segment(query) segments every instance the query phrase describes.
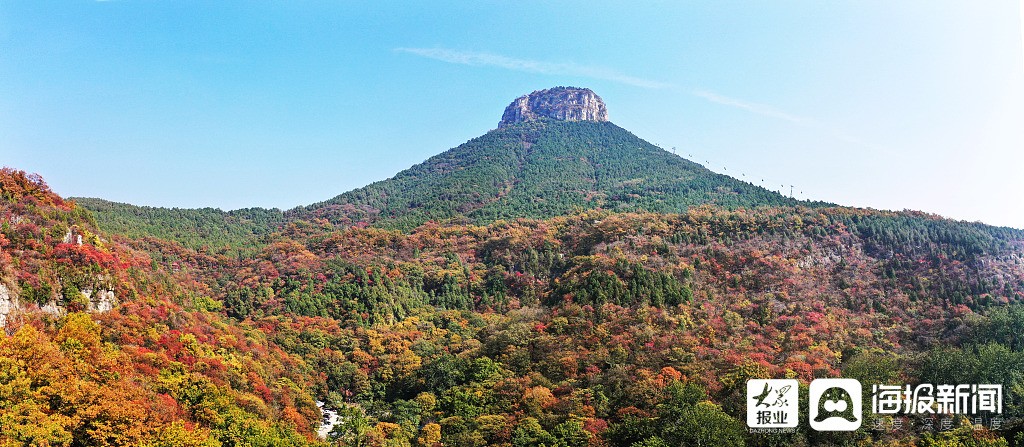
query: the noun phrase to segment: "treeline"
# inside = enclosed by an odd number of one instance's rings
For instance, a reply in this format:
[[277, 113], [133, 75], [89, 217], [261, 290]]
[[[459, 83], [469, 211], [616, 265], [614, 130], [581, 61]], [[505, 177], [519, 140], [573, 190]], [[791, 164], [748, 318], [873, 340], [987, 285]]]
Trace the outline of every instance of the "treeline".
[[[391, 321], [409, 314], [409, 309], [426, 304], [449, 309], [501, 310], [516, 302], [520, 305], [554, 304], [569, 301], [599, 306], [603, 304], [673, 306], [690, 302], [696, 292], [707, 294], [801, 294], [813, 287], [835, 304], [853, 311], [879, 311], [904, 300], [911, 304], [897, 306], [900, 313], [936, 305], [964, 305], [976, 311], [1019, 298], [1022, 282], [1019, 248], [1024, 236], [1020, 231], [945, 220], [933, 216], [832, 208], [770, 209], [755, 211], [699, 207], [685, 214], [669, 215], [593, 212], [545, 221], [498, 222], [488, 226], [425, 226], [408, 234], [390, 230], [353, 228], [334, 234], [314, 233], [299, 236], [287, 251], [271, 247], [257, 257], [241, 263], [252, 266], [232, 274], [255, 272], [256, 265], [264, 265], [258, 288], [269, 288], [275, 296], [284, 297], [285, 311], [336, 318], [351, 314], [369, 315], [371, 321]], [[254, 309], [260, 307], [238, 301], [253, 293], [233, 291], [227, 309]], [[232, 284], [254, 283], [245, 277], [235, 277]]]
[[[363, 222], [385, 227], [410, 230], [429, 220], [452, 223], [469, 222], [481, 224], [503, 219], [528, 218], [549, 218], [583, 210], [600, 208], [620, 211], [681, 212], [693, 206], [710, 203], [726, 208], [766, 206], [793, 206], [799, 202], [763, 188], [715, 173], [657, 147], [610, 123], [545, 121], [519, 124], [490, 132], [399, 173], [393, 178], [345, 193], [328, 201], [289, 211], [289, 217], [307, 219], [322, 217], [342, 226]], [[808, 206], [825, 205], [820, 203], [803, 203]]]
[[103, 231], [135, 237], [149, 236], [176, 241], [192, 249], [241, 251], [264, 242], [264, 237], [288, 221], [325, 219], [338, 227], [368, 225], [409, 231], [429, 221], [451, 224], [484, 224], [503, 219], [529, 218], [544, 219], [592, 209], [603, 209], [615, 211], [683, 212], [691, 207], [712, 204], [727, 209], [799, 205], [819, 208], [825, 203], [797, 201], [755, 185], [709, 171], [702, 166], [665, 151], [608, 122], [566, 122], [545, 120], [525, 123], [493, 131], [400, 172], [391, 178], [345, 193], [326, 201], [286, 211], [253, 208], [225, 212], [215, 209], [172, 209], [135, 206], [87, 198], [75, 199], [94, 214]]
[[[427, 445], [437, 439], [462, 445], [676, 445], [711, 441], [719, 445], [853, 445], [869, 441], [900, 445], [1006, 445], [1015, 438], [1020, 416], [1015, 328], [1021, 310], [1003, 305], [1020, 301], [1024, 274], [1019, 259], [1022, 236], [1020, 231], [943, 220], [931, 215], [831, 208], [732, 210], [701, 206], [679, 215], [590, 212], [547, 220], [499, 221], [487, 226], [426, 224], [409, 233], [372, 228], [327, 233], [285, 230], [297, 238], [277, 242], [247, 261], [222, 260], [225, 275], [209, 283], [215, 296], [226, 289], [225, 313], [261, 326], [284, 350], [301, 356], [325, 377], [317, 393], [349, 418], [332, 436], [341, 444]], [[1005, 383], [1008, 399], [1005, 426], [997, 433], [961, 425], [944, 433], [874, 432], [868, 428], [845, 435], [824, 435], [803, 427], [786, 438], [753, 436], [742, 431], [744, 384], [748, 378], [797, 377], [805, 384], [816, 377], [841, 375], [885, 382], [914, 383], [961, 371], [977, 371], [964, 379]], [[973, 284], [963, 302], [948, 284]], [[983, 334], [1000, 334], [1001, 349]], [[991, 359], [1000, 367], [980, 367]]]
[[[263, 332], [248, 330], [220, 312], [222, 303], [198, 294], [197, 285], [173, 280], [145, 254], [104, 236], [86, 210], [54, 194], [39, 177], [6, 168], [0, 170], [0, 281], [4, 318], [0, 338], [0, 446], [143, 446], [147, 447], [294, 446], [322, 445], [312, 434], [320, 415], [311, 392], [316, 377], [299, 356], [269, 344]], [[111, 294], [113, 310], [97, 314], [91, 301], [101, 291]]]
[[[5, 445], [386, 446], [577, 446], [774, 445], [1009, 446], [1021, 443], [1024, 280], [1021, 231], [946, 220], [923, 214], [801, 206], [751, 209], [698, 206], [678, 214], [584, 211], [549, 219], [498, 220], [487, 225], [426, 223], [408, 231], [375, 227], [335, 229], [321, 221], [289, 221], [259, 242], [242, 242], [245, 251], [195, 250], [161, 238], [105, 238], [82, 210], [46, 191], [42, 182], [9, 173], [1, 179], [5, 228], [0, 235], [0, 280], [16, 293], [48, 289], [35, 303], [54, 297], [69, 312], [60, 318], [33, 311], [17, 315], [0, 340], [0, 439]], [[1005, 423], [999, 430], [978, 429], [961, 420], [948, 432], [874, 431], [869, 426], [852, 433], [824, 434], [802, 426], [786, 436], [754, 435], [743, 430], [746, 379], [793, 377], [806, 386], [814, 377], [857, 377], [868, 383], [1002, 383], [1006, 394]], [[114, 289], [122, 303], [105, 315], [74, 312], [72, 297], [97, 280]], [[318, 399], [344, 416], [322, 442], [313, 433], [319, 422]], [[61, 241], [72, 226], [84, 236], [82, 246]]]
[[176, 242], [195, 250], [226, 251], [233, 253], [249, 251], [265, 242], [267, 236], [278, 229], [284, 222], [283, 212], [276, 209], [250, 208], [228, 211], [211, 208], [191, 209], [138, 206], [91, 198], [75, 198], [75, 202], [92, 213], [98, 226], [105, 232], [135, 238], [148, 236]]

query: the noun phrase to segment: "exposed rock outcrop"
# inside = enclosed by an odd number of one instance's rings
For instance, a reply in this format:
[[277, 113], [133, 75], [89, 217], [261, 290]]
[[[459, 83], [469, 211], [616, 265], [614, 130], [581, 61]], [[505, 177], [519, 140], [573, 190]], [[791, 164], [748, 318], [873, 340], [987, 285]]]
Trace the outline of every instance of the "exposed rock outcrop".
[[116, 296], [113, 290], [104, 290], [102, 289], [95, 293], [90, 289], [86, 289], [81, 292], [84, 297], [88, 300], [87, 310], [94, 312], [103, 313], [110, 311], [117, 304]]
[[[86, 288], [80, 292], [85, 302], [85, 310], [97, 313], [103, 313], [111, 311], [118, 303], [115, 291], [103, 287], [96, 291], [90, 288]], [[10, 320], [13, 313], [25, 311], [18, 300], [17, 294], [11, 291], [4, 283], [0, 282], [0, 329], [5, 328]], [[56, 301], [50, 301], [38, 306], [38, 311], [47, 314], [57, 317], [64, 315], [67, 311], [65, 307]], [[30, 310], [36, 307], [30, 305]]]
[[506, 108], [498, 127], [503, 128], [518, 123], [545, 118], [566, 121], [608, 121], [607, 109], [602, 99], [590, 89], [570, 87], [557, 87], [550, 89], [536, 91], [516, 99]]
[[13, 311], [19, 307], [17, 297], [13, 295], [3, 283], [0, 283], [0, 328], [6, 327], [8, 317]]

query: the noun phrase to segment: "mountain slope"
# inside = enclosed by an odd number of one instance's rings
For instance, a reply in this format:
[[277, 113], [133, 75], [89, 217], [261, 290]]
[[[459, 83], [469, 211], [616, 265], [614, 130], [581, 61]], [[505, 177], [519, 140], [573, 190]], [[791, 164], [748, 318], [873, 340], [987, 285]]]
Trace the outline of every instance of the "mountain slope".
[[[656, 445], [691, 445], [696, 432], [711, 427], [699, 441], [712, 446], [725, 432], [740, 445], [848, 445], [841, 436], [800, 428], [784, 441], [744, 431], [744, 380], [753, 377], [848, 377], [890, 383], [904, 377], [929, 383], [1000, 383], [1007, 392], [1002, 430], [960, 427], [964, 439], [1015, 438], [1024, 420], [1024, 331], [1023, 232], [917, 213], [802, 206], [728, 210], [710, 206], [693, 207], [683, 214], [591, 211], [543, 220], [521, 219], [487, 225], [424, 225], [410, 232], [353, 227], [326, 232], [281, 231], [268, 236], [268, 244], [248, 256], [199, 253], [157, 239], [109, 241], [109, 253], [92, 237], [89, 216], [30, 180], [0, 178], [6, 208], [1, 209], [0, 270], [27, 305], [14, 337], [0, 338], [0, 363], [22, 388], [0, 400], [0, 418], [15, 418], [27, 402], [34, 418], [0, 433], [0, 441], [23, 446], [23, 428], [42, 417], [70, 445], [189, 445], [178, 442], [147, 444], [139, 441], [189, 436], [206, 445], [309, 445], [317, 415], [315, 398], [353, 422], [339, 426], [333, 445], [436, 445], [536, 445], [527, 434], [552, 445], [633, 446], [648, 438]], [[62, 301], [81, 293], [75, 278], [102, 273], [122, 302], [104, 314], [73, 313], [50, 324], [26, 291], [47, 288]], [[848, 435], [862, 444], [919, 445], [913, 435], [864, 430]], [[677, 412], [695, 410], [715, 415], [715, 423], [679, 418]], [[74, 225], [83, 244], [60, 242]], [[122, 436], [104, 443], [87, 441], [114, 430]], [[149, 432], [136, 421], [156, 418]], [[58, 378], [69, 387], [49, 387]]]
[[279, 209], [249, 208], [225, 212], [215, 208], [188, 209], [139, 206], [93, 198], [74, 198], [77, 204], [93, 213], [96, 219], [97, 225], [105, 231], [134, 238], [148, 236], [174, 241], [193, 249], [207, 248], [218, 249], [226, 246], [236, 248], [251, 246], [262, 240], [285, 221], [283, 215]]
[[[599, 446], [674, 445], [915, 445], [937, 439], [939, 445], [1010, 445], [1024, 427], [1024, 231], [956, 221], [921, 213], [814, 206], [717, 174], [651, 145], [607, 121], [592, 92], [568, 92], [554, 88], [571, 103], [521, 99], [498, 129], [382, 181], [312, 206], [287, 212], [149, 209], [95, 201], [99, 222], [164, 234], [163, 238], [190, 238], [188, 231], [209, 231], [195, 239], [235, 238], [248, 246], [244, 255], [192, 250], [159, 238], [103, 240], [87, 214], [23, 174], [0, 177], [0, 281], [27, 311], [12, 316], [15, 337], [0, 338], [0, 371], [21, 388], [0, 397], [0, 421], [19, 417], [25, 401], [38, 419], [51, 416], [71, 433], [49, 445], [101, 445], [82, 441], [99, 427], [124, 428], [125, 437], [102, 445], [182, 445], [140, 443], [148, 438], [173, 439], [184, 431], [209, 445], [303, 445], [312, 442], [317, 400], [343, 416], [331, 445]], [[802, 381], [839, 376], [874, 383], [999, 383], [1006, 393], [999, 427], [965, 424], [940, 434], [862, 429], [851, 433], [816, 432], [803, 425], [784, 437], [747, 432], [742, 426], [748, 378], [789, 377]], [[48, 301], [90, 309], [78, 296], [103, 285], [121, 300], [107, 313], [72, 313], [55, 321], [36, 308]], [[152, 433], [130, 432], [147, 414], [115, 413], [117, 408], [140, 409], [156, 419]], [[21, 427], [0, 426], [0, 443], [23, 446]], [[64, 389], [48, 385], [75, 370], [89, 373]], [[79, 405], [78, 390], [113, 390], [115, 395], [85, 394], [95, 405]], [[430, 219], [448, 222], [399, 231], [361, 226], [408, 228]], [[58, 359], [55, 369], [39, 360]], [[327, 218], [338, 227], [309, 220]]]
[[257, 244], [287, 221], [323, 218], [338, 226], [364, 224], [409, 230], [429, 220], [484, 224], [501, 219], [530, 218], [550, 218], [580, 210], [599, 208], [618, 211], [684, 212], [694, 205], [713, 204], [729, 209], [764, 206], [823, 205], [819, 203], [800, 202], [743, 181], [714, 172], [653, 145], [609, 122], [570, 122], [541, 119], [500, 128], [437, 155], [386, 180], [342, 194], [330, 200], [280, 213], [277, 209], [250, 208], [225, 212], [213, 208], [185, 209], [138, 206], [91, 198], [73, 199], [94, 214], [103, 231], [134, 237], [151, 236], [175, 241], [191, 248], [245, 247]]
[[581, 121], [576, 122], [540, 119], [495, 130], [401, 172], [392, 178], [345, 193], [327, 201], [289, 211], [287, 215], [294, 218], [320, 217], [341, 225], [361, 222], [408, 229], [430, 220], [464, 220], [477, 223], [516, 218], [544, 218], [567, 214], [575, 210], [600, 208], [621, 211], [682, 212], [694, 205], [715, 204], [726, 208], [795, 205], [797, 201], [742, 181], [712, 172], [699, 165], [669, 153], [608, 122]]
[[315, 445], [313, 426], [321, 418], [312, 396], [314, 378], [301, 360], [267, 339], [267, 334], [239, 324], [218, 312], [220, 306], [180, 273], [117, 239], [109, 240], [84, 209], [52, 192], [40, 177], [9, 168], [0, 168], [0, 445], [9, 446], [300, 446]]
[[726, 208], [805, 205], [814, 206], [826, 204], [800, 202], [746, 182], [714, 172], [660, 149], [608, 121], [605, 103], [592, 90], [570, 87], [558, 87], [519, 97], [507, 107], [498, 128], [381, 181], [308, 206], [284, 212], [255, 208], [226, 212], [209, 208], [193, 210], [140, 207], [94, 199], [75, 199], [95, 214], [101, 229], [138, 238], [145, 235], [174, 240], [194, 249], [206, 246], [212, 248], [254, 246], [288, 221], [324, 219], [337, 226], [368, 225], [409, 230], [429, 221], [484, 224], [504, 219], [553, 217], [588, 209], [603, 209], [617, 211], [683, 212], [695, 205], [711, 204]]

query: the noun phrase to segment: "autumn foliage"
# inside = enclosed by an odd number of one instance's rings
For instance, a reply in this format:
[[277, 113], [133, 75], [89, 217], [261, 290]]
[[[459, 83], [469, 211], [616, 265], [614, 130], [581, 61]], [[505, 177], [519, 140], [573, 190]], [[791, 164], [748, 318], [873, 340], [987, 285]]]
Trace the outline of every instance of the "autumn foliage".
[[[0, 338], [0, 445], [260, 446], [264, 445], [457, 446], [851, 445], [1007, 445], [1020, 430], [1024, 355], [1022, 232], [948, 220], [929, 215], [840, 208], [768, 208], [727, 210], [707, 205], [676, 214], [583, 211], [547, 219], [500, 220], [486, 225], [426, 223], [408, 231], [367, 227], [335, 227], [325, 221], [290, 221], [247, 247], [189, 247], [162, 238], [107, 235], [83, 210], [51, 193], [39, 178], [4, 169], [0, 240], [0, 282], [19, 302]], [[1001, 432], [967, 430], [933, 435], [862, 431], [832, 436], [801, 429], [783, 439], [749, 434], [743, 426], [745, 381], [751, 378], [797, 378], [804, 385], [814, 378], [841, 376], [905, 383], [960, 380], [997, 381], [1008, 389], [1007, 424]], [[86, 291], [112, 290], [119, 302], [110, 312], [91, 312]], [[342, 417], [324, 440], [315, 436], [321, 417], [317, 400]]]

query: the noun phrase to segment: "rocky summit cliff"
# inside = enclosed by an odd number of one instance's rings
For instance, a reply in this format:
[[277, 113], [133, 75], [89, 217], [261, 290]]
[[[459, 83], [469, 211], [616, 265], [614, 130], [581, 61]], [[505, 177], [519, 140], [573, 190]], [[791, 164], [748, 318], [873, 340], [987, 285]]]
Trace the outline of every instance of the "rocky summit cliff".
[[[286, 211], [255, 209], [238, 210], [227, 213], [214, 209], [188, 210], [138, 207], [92, 199], [75, 199], [80, 205], [92, 211], [100, 225], [112, 232], [134, 236], [154, 235], [175, 240], [191, 248], [237, 246], [264, 239], [292, 220], [324, 220], [340, 227], [370, 225], [409, 230], [430, 221], [485, 224], [493, 221], [526, 218], [551, 218], [590, 209], [678, 213], [707, 203], [728, 209], [795, 205], [799, 202], [741, 180], [721, 175], [657, 147], [608, 121], [606, 105], [593, 91], [584, 88], [556, 87], [519, 97], [505, 111], [499, 127], [386, 179], [320, 202]], [[826, 205], [805, 202], [806, 207]]]
[[435, 156], [392, 177], [340, 195], [332, 199], [285, 212], [285, 219], [313, 220], [320, 219], [343, 226], [370, 224], [409, 230], [429, 221], [484, 223], [522, 218], [548, 218], [594, 208], [622, 211], [684, 212], [692, 206], [712, 204], [725, 208], [796, 205], [795, 200], [745, 182], [713, 172], [655, 146], [608, 121], [606, 105], [593, 91], [583, 88], [557, 87], [521, 96], [505, 109], [499, 128]]
[[534, 121], [540, 118], [547, 118], [564, 121], [608, 121], [607, 109], [602, 99], [590, 89], [570, 87], [556, 87], [549, 89], [536, 91], [518, 98], [511, 103], [505, 110], [498, 127], [502, 128], [526, 121]]

